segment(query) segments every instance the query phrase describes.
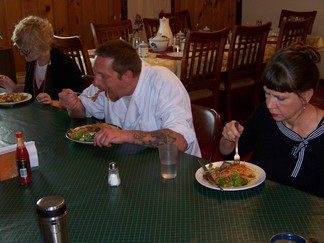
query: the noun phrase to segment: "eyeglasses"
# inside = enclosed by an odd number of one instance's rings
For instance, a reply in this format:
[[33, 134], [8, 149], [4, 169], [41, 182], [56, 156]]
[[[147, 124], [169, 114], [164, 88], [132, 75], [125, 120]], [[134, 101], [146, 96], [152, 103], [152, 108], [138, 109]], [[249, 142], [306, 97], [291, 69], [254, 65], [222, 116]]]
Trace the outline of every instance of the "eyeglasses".
[[27, 57], [31, 52], [29, 49], [28, 51], [23, 49], [19, 49], [21, 54], [22, 54]]
[[20, 48], [16, 45], [20, 52], [22, 54], [27, 57], [31, 52], [30, 50], [25, 50], [21, 48]]

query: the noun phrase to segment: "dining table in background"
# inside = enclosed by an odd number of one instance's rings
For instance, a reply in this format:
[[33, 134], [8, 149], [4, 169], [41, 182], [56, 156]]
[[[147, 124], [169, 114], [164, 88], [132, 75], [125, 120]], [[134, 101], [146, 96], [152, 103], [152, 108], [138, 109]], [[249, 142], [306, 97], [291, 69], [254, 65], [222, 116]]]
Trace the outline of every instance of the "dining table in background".
[[[156, 65], [163, 66], [169, 69], [173, 72], [180, 78], [181, 74], [181, 66], [182, 58], [181, 52], [173, 52], [172, 50], [168, 50], [163, 52], [154, 52], [150, 51], [149, 56], [142, 59], [151, 65]], [[318, 36], [308, 35], [306, 40], [306, 44], [315, 47], [320, 53], [324, 58], [324, 41], [322, 37]], [[277, 36], [269, 36], [268, 41], [266, 45], [264, 56], [264, 63], [267, 63], [275, 52], [276, 48], [276, 42]], [[228, 53], [228, 48], [225, 49], [222, 66], [222, 71], [225, 72], [227, 63]], [[318, 65], [321, 74], [321, 78], [324, 79], [324, 60], [322, 60]]]
[[[36, 209], [36, 203], [40, 198], [51, 195], [60, 195], [65, 199], [68, 211], [68, 226], [71, 242], [268, 242], [272, 235], [284, 232], [293, 233], [324, 242], [324, 199], [269, 180], [256, 187], [246, 190], [224, 192], [207, 188], [196, 182], [195, 173], [200, 167], [196, 157], [183, 153], [179, 154], [177, 178], [171, 180], [161, 179], [158, 149], [126, 144], [100, 148], [75, 142], [66, 138], [66, 132], [71, 128], [90, 123], [97, 122], [93, 119], [71, 119], [65, 110], [41, 104], [33, 100], [13, 106], [0, 106], [0, 147], [16, 143], [15, 131], [23, 131], [25, 141], [34, 141], [38, 152], [39, 166], [32, 171], [33, 181], [31, 185], [19, 186], [17, 177], [0, 182], [0, 242], [40, 242], [40, 233]], [[117, 163], [121, 179], [120, 187], [110, 187], [108, 183], [108, 164], [113, 161]]]

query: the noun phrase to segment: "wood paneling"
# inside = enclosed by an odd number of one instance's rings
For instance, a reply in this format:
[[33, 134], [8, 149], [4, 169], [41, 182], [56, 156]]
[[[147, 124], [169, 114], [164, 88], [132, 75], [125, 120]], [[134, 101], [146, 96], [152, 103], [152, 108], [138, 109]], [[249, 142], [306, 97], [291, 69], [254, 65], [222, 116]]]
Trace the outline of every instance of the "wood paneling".
[[[0, 0], [0, 32], [4, 34], [4, 39], [0, 41], [0, 45], [10, 47], [14, 46], [11, 39], [15, 24], [17, 23], [23, 18], [30, 15], [37, 15], [48, 19], [52, 24], [56, 35], [66, 36], [71, 35], [80, 35], [88, 48], [94, 48], [93, 40], [90, 28], [90, 22], [103, 23], [108, 23], [119, 16], [120, 16], [120, 8], [121, 4], [115, 0]], [[25, 65], [25, 60], [18, 52], [17, 48], [13, 48], [16, 68], [17, 72], [24, 71]]]
[[[90, 22], [101, 23], [108, 23], [121, 16], [121, 1], [113, 0], [0, 0], [0, 30], [4, 35], [4, 39], [0, 41], [0, 45], [12, 47], [11, 37], [15, 24], [21, 19], [30, 15], [36, 15], [47, 18], [53, 25], [54, 31], [56, 35], [66, 36], [71, 35], [80, 35], [88, 48], [94, 48], [93, 40], [90, 28]], [[202, 27], [207, 26], [213, 30], [221, 29], [226, 26], [233, 27], [235, 23], [236, 11], [236, 0], [174, 0], [174, 11], [185, 9], [189, 9], [192, 18], [192, 22], [194, 26], [198, 25]], [[24, 71], [25, 63], [24, 57], [20, 56], [17, 48], [13, 48], [16, 67], [17, 72]]]
[[236, 20], [236, 4], [237, 0], [174, 0], [174, 10], [177, 11], [185, 9], [188, 9], [191, 15], [192, 19], [192, 23], [194, 27], [198, 28], [202, 28], [208, 26], [212, 30], [217, 30], [228, 26], [232, 29], [235, 24]]

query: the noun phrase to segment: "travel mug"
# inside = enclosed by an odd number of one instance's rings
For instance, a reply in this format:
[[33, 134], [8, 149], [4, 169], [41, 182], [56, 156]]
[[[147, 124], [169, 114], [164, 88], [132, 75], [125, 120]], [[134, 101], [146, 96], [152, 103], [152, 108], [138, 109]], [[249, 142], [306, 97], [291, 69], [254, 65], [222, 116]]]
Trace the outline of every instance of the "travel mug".
[[58, 196], [49, 196], [41, 198], [37, 202], [37, 212], [39, 220], [41, 233], [41, 242], [61, 243], [70, 242], [67, 221], [67, 210], [66, 206], [65, 201], [62, 197]]

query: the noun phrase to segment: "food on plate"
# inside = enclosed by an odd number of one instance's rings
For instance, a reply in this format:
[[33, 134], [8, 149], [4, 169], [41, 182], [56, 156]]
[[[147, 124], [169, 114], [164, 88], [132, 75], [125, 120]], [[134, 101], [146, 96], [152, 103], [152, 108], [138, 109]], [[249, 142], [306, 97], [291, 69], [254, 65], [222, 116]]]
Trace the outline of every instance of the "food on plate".
[[255, 171], [250, 168], [245, 164], [244, 163], [236, 164], [230, 163], [232, 164], [228, 164], [225, 168], [220, 169], [219, 167], [213, 168], [215, 167], [209, 168], [210, 173], [219, 185], [226, 188], [233, 187], [238, 187], [247, 185], [248, 183], [256, 178], [256, 174]]
[[4, 94], [1, 94], [0, 97], [0, 103], [6, 103], [17, 102], [22, 101], [28, 98], [28, 95], [25, 93], [13, 93], [7, 94], [8, 93]]
[[91, 124], [78, 127], [74, 128], [72, 128], [67, 132], [67, 136], [73, 140], [75, 140], [83, 142], [93, 142], [96, 132], [97, 132], [102, 128], [108, 127], [106, 128], [121, 129], [117, 126], [111, 125], [112, 124], [102, 123], [97, 123], [95, 124]]

